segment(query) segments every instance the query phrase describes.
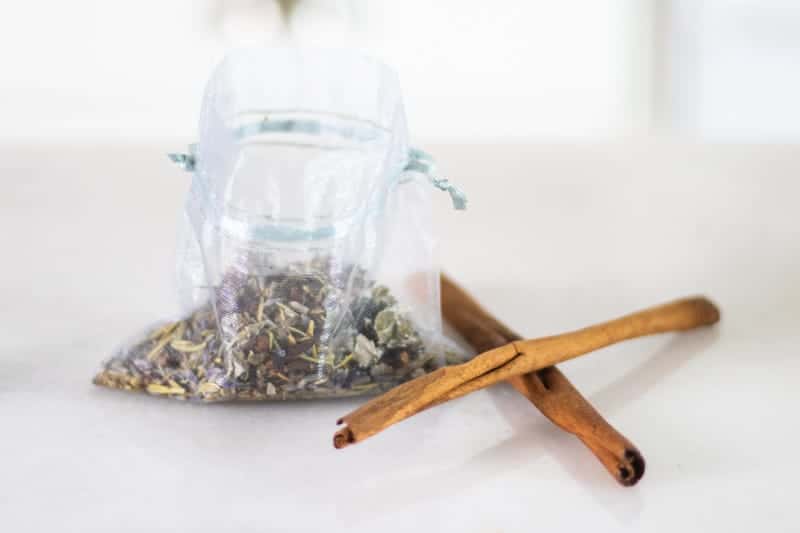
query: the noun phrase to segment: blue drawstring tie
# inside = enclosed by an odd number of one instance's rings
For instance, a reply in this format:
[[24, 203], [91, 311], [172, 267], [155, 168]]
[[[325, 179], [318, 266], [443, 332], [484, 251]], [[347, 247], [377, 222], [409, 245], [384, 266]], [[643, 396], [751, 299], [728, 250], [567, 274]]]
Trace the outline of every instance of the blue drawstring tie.
[[193, 144], [188, 145], [188, 153], [171, 153], [167, 154], [169, 159], [187, 172], [193, 172], [196, 167], [196, 152], [197, 146], [194, 142]]
[[[464, 192], [451, 183], [448, 179], [435, 176], [435, 163], [433, 158], [427, 153], [419, 149], [411, 148], [408, 154], [408, 162], [402, 171], [407, 172], [417, 172], [425, 175], [433, 186], [449, 194], [454, 208], [458, 210], [465, 210], [467, 206], [467, 198]], [[169, 159], [186, 171], [192, 172], [196, 169], [197, 155], [197, 144], [190, 144], [188, 153], [168, 153]], [[255, 130], [261, 133], [264, 129], [263, 124], [259, 124]]]
[[445, 178], [435, 176], [435, 163], [433, 158], [428, 153], [416, 148], [409, 149], [409, 160], [404, 170], [410, 172], [418, 172], [424, 174], [435, 187], [445, 192], [449, 193], [453, 206], [457, 210], [465, 210], [467, 206], [467, 199], [466, 194], [450, 182]]

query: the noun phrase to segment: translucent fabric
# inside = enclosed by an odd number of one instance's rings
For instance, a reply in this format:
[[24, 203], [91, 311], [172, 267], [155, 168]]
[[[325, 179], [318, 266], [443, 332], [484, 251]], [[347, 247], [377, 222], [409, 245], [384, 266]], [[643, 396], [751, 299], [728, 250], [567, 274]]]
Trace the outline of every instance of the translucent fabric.
[[256, 49], [234, 52], [221, 63], [209, 80], [202, 108], [198, 142], [190, 154], [174, 158], [193, 172], [178, 252], [179, 294], [185, 313], [181, 319], [158, 325], [125, 347], [106, 364], [96, 380], [101, 384], [177, 397], [211, 400], [312, 398], [376, 393], [445, 364], [439, 303], [439, 271], [434, 259], [434, 239], [431, 220], [431, 183], [451, 194], [455, 204], [464, 204], [463, 195], [445, 181], [431, 177], [431, 158], [410, 148], [398, 79], [389, 68], [373, 60], [344, 52], [285, 49]]

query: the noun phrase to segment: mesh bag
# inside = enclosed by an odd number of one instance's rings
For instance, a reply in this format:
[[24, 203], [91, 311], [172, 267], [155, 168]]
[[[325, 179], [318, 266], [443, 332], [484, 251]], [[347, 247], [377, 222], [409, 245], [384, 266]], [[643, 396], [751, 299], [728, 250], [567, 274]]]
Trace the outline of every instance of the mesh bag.
[[94, 381], [98, 384], [174, 397], [209, 400], [322, 398], [377, 393], [443, 365], [458, 354], [442, 335], [439, 295], [439, 270], [434, 258], [430, 194], [436, 187], [449, 193], [456, 208], [465, 208], [465, 196], [446, 180], [433, 177], [433, 161], [423, 152], [410, 148], [398, 80], [391, 70], [376, 61], [342, 52], [261, 49], [233, 52], [217, 67], [208, 83], [202, 108], [198, 142], [188, 153], [170, 157], [193, 173], [178, 249], [179, 295], [184, 314], [181, 319], [156, 325], [126, 344], [104, 365]]

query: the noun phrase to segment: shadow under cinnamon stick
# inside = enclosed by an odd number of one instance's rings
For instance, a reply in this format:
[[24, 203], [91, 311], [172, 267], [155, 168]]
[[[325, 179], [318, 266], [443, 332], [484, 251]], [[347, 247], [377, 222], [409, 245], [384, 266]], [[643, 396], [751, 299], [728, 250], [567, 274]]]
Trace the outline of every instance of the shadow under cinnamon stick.
[[[552, 366], [508, 380], [516, 390], [527, 398], [554, 424], [579, 438], [600, 461], [610, 474], [623, 486], [633, 486], [644, 476], [645, 460], [637, 447], [607, 422], [556, 367]], [[453, 326], [476, 351], [481, 352], [496, 348], [521, 338], [482, 307], [463, 289], [443, 273], [441, 277], [442, 309], [445, 320]]]

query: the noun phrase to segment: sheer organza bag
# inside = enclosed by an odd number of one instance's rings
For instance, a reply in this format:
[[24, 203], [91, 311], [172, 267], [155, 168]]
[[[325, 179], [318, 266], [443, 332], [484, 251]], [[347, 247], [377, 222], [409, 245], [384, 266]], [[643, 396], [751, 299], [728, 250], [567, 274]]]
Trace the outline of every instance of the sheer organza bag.
[[392, 70], [373, 60], [342, 52], [283, 49], [256, 49], [234, 52], [223, 61], [209, 80], [202, 108], [198, 142], [188, 153], [170, 156], [193, 174], [178, 251], [179, 294], [185, 313], [180, 319], [159, 324], [129, 342], [104, 364], [95, 383], [174, 397], [209, 400], [318, 398], [377, 393], [447, 363], [452, 345], [442, 336], [439, 291], [439, 268], [435, 261], [430, 194], [436, 188], [449, 192], [455, 208], [465, 208], [465, 196], [446, 181], [434, 177], [431, 158], [410, 147], [399, 85]]

